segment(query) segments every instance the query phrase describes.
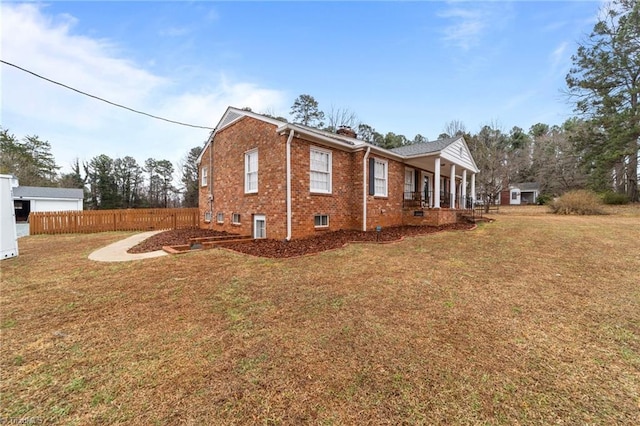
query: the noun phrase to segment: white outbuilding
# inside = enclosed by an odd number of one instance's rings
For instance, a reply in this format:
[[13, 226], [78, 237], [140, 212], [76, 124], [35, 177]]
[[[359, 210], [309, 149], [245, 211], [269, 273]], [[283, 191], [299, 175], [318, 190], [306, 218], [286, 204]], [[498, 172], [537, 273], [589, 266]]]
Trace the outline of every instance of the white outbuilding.
[[25, 186], [18, 186], [13, 188], [13, 200], [16, 218], [17, 222], [27, 221], [31, 212], [83, 211], [83, 204], [84, 194], [83, 189], [69, 188], [35, 187]]

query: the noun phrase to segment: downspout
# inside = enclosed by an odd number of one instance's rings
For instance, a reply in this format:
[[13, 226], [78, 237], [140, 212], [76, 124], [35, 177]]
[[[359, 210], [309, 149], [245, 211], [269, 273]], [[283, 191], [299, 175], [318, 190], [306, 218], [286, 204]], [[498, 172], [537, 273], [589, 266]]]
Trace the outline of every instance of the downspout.
[[211, 138], [209, 146], [209, 164], [207, 172], [207, 179], [208, 179], [207, 183], [209, 191], [208, 197], [209, 203], [210, 220], [209, 221], [209, 229], [213, 229], [213, 222], [214, 218], [213, 213], [213, 195], [212, 191], [213, 181], [212, 158], [213, 142], [213, 133], [215, 132], [215, 128], [212, 132]]
[[363, 214], [362, 231], [366, 233], [367, 227], [367, 163], [370, 152], [370, 146], [368, 146], [363, 159]]
[[290, 241], [292, 234], [292, 228], [291, 185], [291, 143], [294, 136], [294, 131], [295, 130], [291, 129], [286, 143], [286, 206], [287, 228], [287, 232], [286, 241]]

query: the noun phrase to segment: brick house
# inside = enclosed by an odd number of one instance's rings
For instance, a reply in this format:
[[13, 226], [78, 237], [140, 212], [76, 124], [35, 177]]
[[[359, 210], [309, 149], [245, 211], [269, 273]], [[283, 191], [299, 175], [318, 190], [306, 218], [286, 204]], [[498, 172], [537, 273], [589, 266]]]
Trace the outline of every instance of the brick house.
[[352, 129], [340, 128], [336, 134], [282, 121], [248, 111], [229, 107], [210, 137], [198, 159], [200, 181], [199, 202], [201, 227], [253, 236], [257, 238], [289, 239], [310, 236], [322, 231], [346, 229], [366, 230], [399, 225], [438, 225], [455, 222], [461, 210], [470, 205], [475, 193], [475, 175], [479, 171], [462, 136], [387, 150], [357, 139]]

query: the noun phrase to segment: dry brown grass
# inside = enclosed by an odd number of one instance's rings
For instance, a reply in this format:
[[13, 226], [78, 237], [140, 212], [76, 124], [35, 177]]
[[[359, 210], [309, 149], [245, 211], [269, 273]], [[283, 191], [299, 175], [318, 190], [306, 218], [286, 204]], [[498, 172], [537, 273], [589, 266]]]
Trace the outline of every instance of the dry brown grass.
[[315, 256], [286, 260], [260, 259], [220, 249], [125, 263], [98, 264], [87, 259], [89, 252], [129, 234], [123, 233], [26, 237], [20, 240], [20, 257], [2, 261], [1, 418], [43, 419], [62, 424], [547, 424], [639, 424], [640, 409], [640, 208], [635, 206], [620, 213], [602, 216], [558, 216], [530, 210], [501, 210], [495, 221], [470, 232], [443, 232], [388, 245], [354, 245]]

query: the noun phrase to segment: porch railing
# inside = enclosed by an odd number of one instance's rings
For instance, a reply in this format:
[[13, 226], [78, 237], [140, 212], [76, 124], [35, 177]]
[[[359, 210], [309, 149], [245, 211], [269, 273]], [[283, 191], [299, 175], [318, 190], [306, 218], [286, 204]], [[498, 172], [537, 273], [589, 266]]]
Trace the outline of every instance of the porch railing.
[[[429, 208], [433, 206], [433, 193], [430, 191], [419, 191], [417, 192], [405, 192], [403, 195], [403, 208]], [[445, 208], [451, 208], [464, 209], [468, 210], [473, 209], [474, 203], [474, 199], [469, 196], [462, 196], [458, 195], [453, 201], [451, 198], [451, 193], [440, 192], [440, 207]]]

